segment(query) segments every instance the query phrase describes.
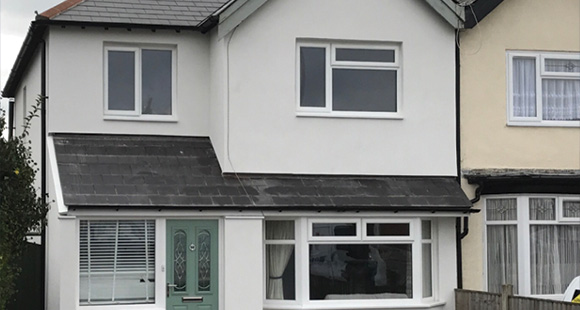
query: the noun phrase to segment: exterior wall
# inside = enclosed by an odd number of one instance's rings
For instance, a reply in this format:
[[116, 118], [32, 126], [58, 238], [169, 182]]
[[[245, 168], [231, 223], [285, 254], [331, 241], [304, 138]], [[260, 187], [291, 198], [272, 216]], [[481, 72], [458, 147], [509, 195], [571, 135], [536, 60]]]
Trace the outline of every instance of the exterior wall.
[[[512, 50], [525, 51], [557, 51], [580, 52], [580, 20], [577, 15], [580, 10], [580, 0], [557, 0], [553, 1], [533, 0], [506, 0], [473, 29], [461, 32], [461, 161], [462, 169], [503, 168], [548, 169], [580, 169], [580, 129], [576, 127], [523, 127], [507, 126], [507, 106], [506, 51]], [[484, 289], [483, 267], [483, 215], [479, 213], [472, 216], [470, 222], [470, 233], [463, 242], [464, 287], [470, 289]], [[463, 187], [469, 197], [474, 197], [474, 187], [463, 181]], [[484, 205], [480, 202], [473, 206], [480, 210]]]
[[[209, 50], [207, 37], [197, 32], [185, 31], [178, 33], [172, 30], [160, 30], [154, 31], [142, 29], [114, 29], [68, 27], [64, 29], [52, 28], [50, 32], [49, 71], [49, 87], [48, 94], [50, 98], [49, 132], [132, 134], [168, 135], [209, 136]], [[176, 113], [178, 120], [173, 122], [118, 120], [104, 120], [104, 43], [149, 44], [160, 44], [168, 46], [176, 46], [177, 70], [176, 88], [177, 92]]]
[[226, 143], [227, 139], [227, 120], [226, 103], [228, 98], [227, 87], [227, 43], [230, 37], [219, 38], [217, 34], [217, 28], [210, 32], [210, 78], [211, 84], [210, 103], [210, 125], [209, 129], [211, 142], [223, 170], [226, 161], [227, 147]]
[[[217, 156], [221, 159], [229, 156], [231, 163], [220, 162], [225, 171], [269, 173], [409, 175], [456, 175], [455, 146], [455, 99], [454, 30], [424, 2], [418, 1], [397, 0], [389, 1], [365, 1], [365, 5], [349, 0], [331, 1], [281, 0], [267, 2], [235, 30], [223, 47], [229, 50], [228, 82], [225, 91], [229, 99], [224, 136], [229, 137], [229, 155]], [[402, 119], [325, 118], [297, 116], [296, 73], [296, 41], [302, 38], [401, 43], [402, 57]], [[358, 16], [364, 16], [364, 22], [359, 21]]]

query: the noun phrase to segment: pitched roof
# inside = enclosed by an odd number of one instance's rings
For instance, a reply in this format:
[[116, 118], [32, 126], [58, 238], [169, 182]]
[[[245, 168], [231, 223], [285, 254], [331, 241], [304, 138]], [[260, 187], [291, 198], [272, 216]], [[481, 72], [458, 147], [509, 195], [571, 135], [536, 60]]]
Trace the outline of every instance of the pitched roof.
[[303, 210], [378, 211], [445, 211], [468, 212], [472, 206], [453, 177], [401, 177], [305, 175], [230, 175], [222, 173], [209, 138], [133, 136], [57, 134], [54, 139], [58, 168], [65, 204], [70, 208], [95, 207], [131, 207], [217, 209]]
[[127, 24], [156, 25], [164, 25], [194, 27], [198, 25], [228, 2], [228, 0], [66, 0], [60, 4], [40, 14], [44, 18], [56, 21], [66, 21]]

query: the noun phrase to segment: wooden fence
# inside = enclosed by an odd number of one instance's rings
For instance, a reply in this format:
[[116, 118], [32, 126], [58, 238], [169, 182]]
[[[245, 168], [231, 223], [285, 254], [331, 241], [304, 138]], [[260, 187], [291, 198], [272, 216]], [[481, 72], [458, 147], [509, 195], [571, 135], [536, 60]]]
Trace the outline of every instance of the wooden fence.
[[455, 302], [456, 310], [580, 310], [580, 304], [575, 304], [567, 302], [549, 300], [517, 296], [513, 296], [513, 287], [510, 285], [504, 285], [502, 288], [502, 294], [458, 289], [455, 290]]

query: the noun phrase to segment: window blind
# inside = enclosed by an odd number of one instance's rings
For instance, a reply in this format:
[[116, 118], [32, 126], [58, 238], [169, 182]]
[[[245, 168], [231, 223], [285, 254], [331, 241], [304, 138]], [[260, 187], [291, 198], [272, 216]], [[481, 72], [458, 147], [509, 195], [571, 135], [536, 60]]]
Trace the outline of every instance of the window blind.
[[150, 303], [154, 303], [155, 259], [155, 220], [80, 220], [80, 304], [87, 304]]

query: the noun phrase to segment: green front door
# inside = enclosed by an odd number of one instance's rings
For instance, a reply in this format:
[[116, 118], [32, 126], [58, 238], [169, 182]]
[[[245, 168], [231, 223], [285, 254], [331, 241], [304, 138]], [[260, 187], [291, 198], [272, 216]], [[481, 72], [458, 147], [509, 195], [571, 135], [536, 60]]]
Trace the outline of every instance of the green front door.
[[167, 277], [166, 282], [167, 310], [218, 310], [218, 220], [167, 220]]

